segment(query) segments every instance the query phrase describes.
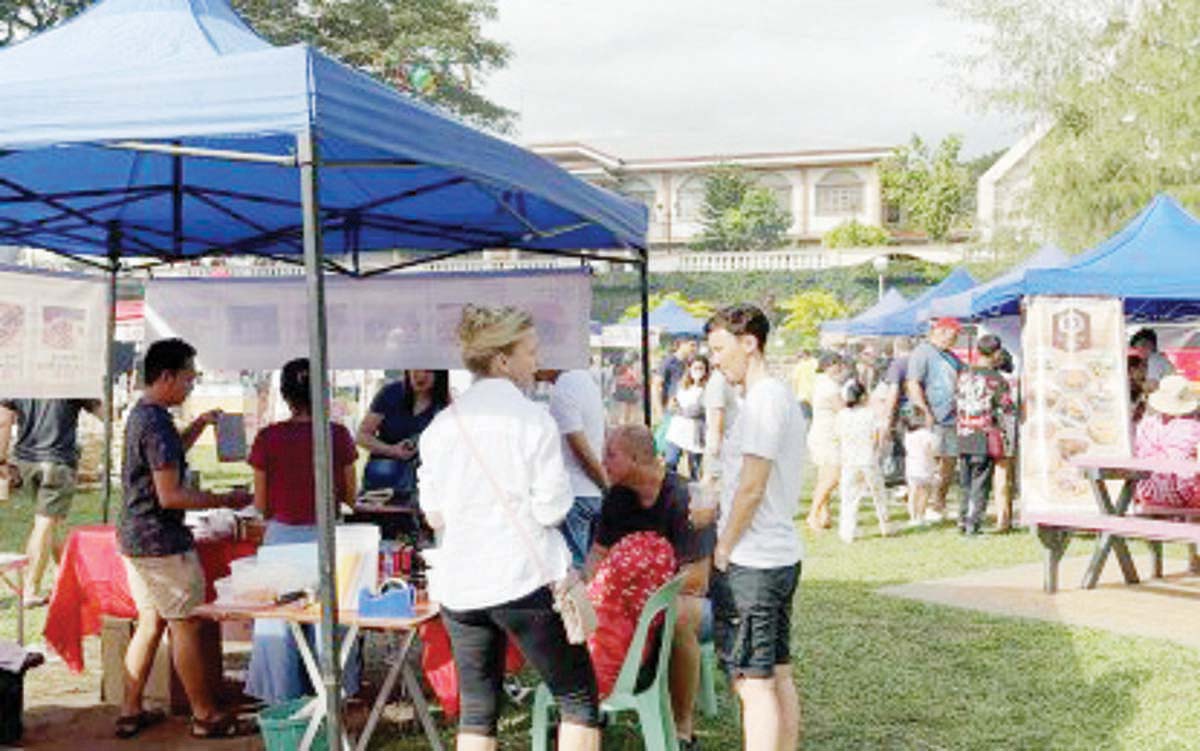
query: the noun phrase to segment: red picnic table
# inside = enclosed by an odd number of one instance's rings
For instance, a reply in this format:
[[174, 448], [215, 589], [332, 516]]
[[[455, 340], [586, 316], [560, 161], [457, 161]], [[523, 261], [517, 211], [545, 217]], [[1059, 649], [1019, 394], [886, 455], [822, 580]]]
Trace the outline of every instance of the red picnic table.
[[[1082, 585], [1087, 590], [1095, 587], [1110, 553], [1116, 556], [1126, 583], [1139, 583], [1138, 573], [1127, 545], [1127, 538], [1144, 539], [1149, 543], [1153, 557], [1153, 577], [1162, 577], [1162, 543], [1167, 542], [1182, 542], [1190, 545], [1190, 566], [1193, 571], [1200, 571], [1197, 547], [1200, 542], [1200, 524], [1187, 523], [1200, 520], [1200, 509], [1163, 506], [1134, 506], [1133, 501], [1137, 483], [1153, 474], [1200, 475], [1200, 463], [1192, 461], [1125, 457], [1103, 458], [1078, 456], [1071, 459], [1072, 465], [1082, 470], [1089, 481], [1097, 508], [1096, 512], [1072, 510], [1028, 509], [1023, 512], [1023, 522], [1034, 528], [1047, 551], [1044, 587], [1047, 592], [1056, 592], [1058, 581], [1057, 570], [1071, 532], [1093, 532], [1098, 535], [1096, 548], [1085, 572]], [[1108, 490], [1107, 481], [1122, 481], [1115, 503]]]
[[[44, 636], [48, 645], [61, 656], [68, 668], [75, 672], [83, 671], [84, 664], [82, 644], [83, 637], [100, 633], [103, 616], [133, 619], [138, 615], [130, 593], [125, 569], [118, 551], [115, 528], [110, 525], [92, 525], [74, 528], [65, 544], [53, 593], [48, 608]], [[255, 554], [258, 546], [255, 542], [200, 538], [195, 546], [206, 578], [205, 601], [210, 602], [216, 597], [212, 582], [229, 575], [231, 560]]]

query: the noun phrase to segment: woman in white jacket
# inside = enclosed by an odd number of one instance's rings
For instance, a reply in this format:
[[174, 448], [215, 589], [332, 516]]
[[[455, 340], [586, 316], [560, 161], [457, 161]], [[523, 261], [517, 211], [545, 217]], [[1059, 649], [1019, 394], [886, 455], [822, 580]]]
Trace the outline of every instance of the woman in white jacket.
[[450, 636], [460, 684], [461, 712], [457, 747], [459, 751], [495, 750], [506, 637], [510, 633], [556, 697], [562, 711], [558, 748], [568, 751], [599, 749], [600, 741], [597, 687], [586, 646], [569, 644], [560, 615], [554, 609], [550, 584], [566, 576], [571, 555], [558, 528], [574, 501], [560, 448], [561, 438], [550, 414], [525, 396], [537, 368], [537, 337], [530, 314], [517, 309], [466, 305], [458, 331], [465, 366], [477, 377], [472, 386], [435, 418], [420, 438], [420, 506], [441, 538], [430, 575], [430, 596], [441, 604], [443, 620]]

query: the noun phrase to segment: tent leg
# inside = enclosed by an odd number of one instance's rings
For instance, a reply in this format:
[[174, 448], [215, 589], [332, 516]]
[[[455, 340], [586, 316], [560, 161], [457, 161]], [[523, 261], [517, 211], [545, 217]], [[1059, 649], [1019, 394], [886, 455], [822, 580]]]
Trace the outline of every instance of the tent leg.
[[318, 565], [322, 616], [320, 634], [320, 669], [325, 690], [328, 748], [341, 749], [341, 681], [336, 634], [337, 614], [335, 579], [336, 543], [335, 539], [336, 503], [333, 494], [330, 436], [328, 374], [322, 238], [317, 172], [317, 151], [311, 130], [297, 137], [303, 219], [303, 242], [306, 274], [311, 397], [317, 521], [318, 525]]
[[102, 460], [102, 483], [103, 495], [102, 518], [105, 524], [109, 522], [112, 496], [113, 452], [115, 411], [114, 406], [114, 368], [117, 289], [117, 276], [119, 268], [120, 246], [120, 231], [114, 226], [110, 226], [108, 239], [109, 261], [109, 274], [107, 294], [108, 317], [106, 327], [105, 356], [105, 378], [103, 386], [103, 398], [104, 446]]
[[641, 259], [638, 265], [640, 278], [641, 332], [641, 353], [643, 377], [643, 412], [644, 422], [647, 427], [651, 426], [652, 418], [651, 391], [650, 387], [651, 377], [649, 330], [649, 316], [648, 251], [643, 249], [640, 253]]

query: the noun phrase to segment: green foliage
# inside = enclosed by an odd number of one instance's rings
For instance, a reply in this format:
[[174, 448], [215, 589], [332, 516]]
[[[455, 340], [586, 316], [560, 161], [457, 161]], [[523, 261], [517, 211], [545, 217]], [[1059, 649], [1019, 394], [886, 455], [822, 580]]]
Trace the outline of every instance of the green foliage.
[[888, 244], [890, 240], [890, 234], [882, 228], [874, 225], [864, 225], [852, 219], [828, 231], [822, 238], [822, 244], [828, 248], [845, 248], [878, 246]]
[[792, 343], [801, 346], [814, 346], [817, 342], [821, 322], [845, 317], [847, 310], [844, 304], [829, 291], [822, 289], [808, 289], [783, 300], [778, 306], [784, 317], [780, 327], [781, 331], [792, 335]]
[[967, 193], [967, 170], [958, 161], [963, 139], [957, 135], [948, 136], [932, 150], [919, 136], [914, 135], [908, 145], [898, 147], [880, 166], [880, 176], [885, 200], [902, 208], [912, 223], [934, 241], [941, 241], [946, 237], [956, 221], [964, 217], [964, 197]]
[[701, 208], [702, 232], [693, 244], [695, 249], [715, 251], [745, 251], [774, 249], [783, 244], [786, 232], [792, 221], [790, 214], [779, 206], [770, 191], [757, 185], [747, 172], [736, 166], [722, 165], [710, 171], [706, 178], [704, 203]]
[[[768, 314], [774, 326], [781, 326], [786, 314], [780, 304], [799, 293], [810, 290], [825, 290], [845, 307], [845, 315], [857, 314], [877, 301], [878, 276], [869, 262], [857, 266], [794, 272], [766, 271], [739, 273], [671, 273], [650, 275], [649, 282], [652, 294], [676, 293], [685, 299], [710, 301], [715, 307], [742, 301], [756, 304]], [[592, 319], [611, 323], [621, 319], [637, 300], [637, 274], [616, 272], [594, 277]], [[949, 267], [891, 253], [886, 282], [889, 287], [894, 287], [911, 299], [942, 280], [950, 271]]]
[[1032, 185], [1024, 197], [1023, 211], [1064, 248], [1079, 249], [1091, 246], [1124, 224], [1158, 192], [1168, 191], [1191, 209], [1200, 209], [1200, 134], [1194, 125], [1200, 115], [1200, 57], [1196, 53], [1196, 41], [1200, 36], [1200, 0], [1061, 0], [1052, 4], [1018, 0], [951, 0], [958, 11], [987, 29], [986, 67], [976, 80], [989, 81], [988, 70], [1005, 72], [994, 84], [976, 87], [984, 103], [1003, 106], [1032, 120], [1054, 123], [1033, 154]]
[[[698, 318], [707, 319], [715, 312], [715, 306], [702, 300], [690, 300], [682, 293], [674, 291], [666, 292], [652, 292], [648, 297], [649, 310], [653, 311], [667, 301], [671, 301], [691, 315]], [[635, 303], [628, 306], [620, 316], [621, 320], [641, 318], [641, 303]]]
[[[259, 34], [278, 45], [306, 42], [414, 96], [440, 106], [474, 124], [503, 132], [512, 129], [515, 113], [488, 100], [478, 92], [480, 78], [508, 63], [510, 48], [483, 35], [482, 25], [496, 16], [495, 0], [252, 0], [233, 0], [233, 5]], [[91, 4], [85, 0], [0, 0], [0, 46], [46, 29]]]

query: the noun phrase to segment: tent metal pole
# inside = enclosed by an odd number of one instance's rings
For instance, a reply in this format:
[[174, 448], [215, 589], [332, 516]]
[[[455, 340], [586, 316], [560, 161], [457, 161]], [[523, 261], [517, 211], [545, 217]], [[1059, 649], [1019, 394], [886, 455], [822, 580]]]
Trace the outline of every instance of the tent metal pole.
[[286, 155], [274, 155], [241, 151], [179, 146], [174, 144], [136, 141], [121, 141], [103, 144], [104, 148], [170, 155], [179, 155], [197, 158], [205, 158], [226, 161], [260, 163], [284, 167], [296, 167], [297, 157]]
[[116, 322], [117, 278], [119, 270], [121, 235], [118, 225], [113, 221], [108, 228], [108, 255], [109, 261], [107, 297], [108, 318], [106, 328], [105, 351], [105, 377], [103, 388], [104, 451], [102, 464], [103, 478], [103, 499], [102, 518], [105, 523], [109, 523], [112, 493], [114, 427], [115, 418], [114, 401], [114, 369]]
[[341, 682], [336, 630], [337, 620], [337, 596], [335, 582], [336, 545], [335, 526], [337, 510], [333, 493], [330, 430], [325, 297], [322, 238], [317, 169], [317, 148], [310, 128], [296, 138], [303, 216], [303, 239], [308, 299], [307, 304], [313, 444], [318, 535], [318, 558], [319, 586], [322, 615], [320, 633], [320, 668], [325, 696], [328, 748], [342, 750]]
[[652, 423], [652, 412], [650, 384], [651, 380], [649, 329], [649, 312], [648, 253], [647, 249], [640, 249], [641, 260], [638, 266], [640, 279], [641, 331], [641, 353], [643, 376], [643, 414], [645, 426], [650, 427]]
[[183, 217], [184, 201], [183, 178], [183, 157], [176, 153], [172, 158], [172, 245], [173, 253], [177, 256], [183, 256]]

